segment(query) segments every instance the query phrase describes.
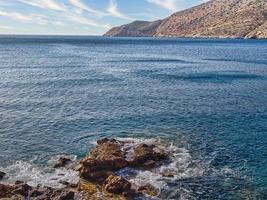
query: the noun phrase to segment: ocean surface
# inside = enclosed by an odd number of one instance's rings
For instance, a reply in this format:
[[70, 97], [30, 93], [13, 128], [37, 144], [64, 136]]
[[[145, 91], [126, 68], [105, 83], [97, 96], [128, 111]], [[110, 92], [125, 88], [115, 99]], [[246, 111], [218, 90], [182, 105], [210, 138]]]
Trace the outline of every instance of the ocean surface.
[[267, 40], [179, 39], [83, 37], [51, 36], [0, 36], [0, 171], [6, 172], [8, 176], [3, 182], [11, 182], [18, 179], [27, 181], [33, 184], [56, 185], [60, 175], [65, 174], [65, 180], [75, 180], [78, 175], [70, 171], [53, 171], [49, 166], [60, 155], [68, 155], [78, 159], [83, 158], [94, 145], [96, 140], [103, 137], [133, 139], [140, 141], [159, 139], [178, 149], [179, 154], [175, 168], [179, 168], [176, 178], [166, 179], [143, 173], [141, 179], [156, 185], [161, 191], [160, 199], [267, 199]]

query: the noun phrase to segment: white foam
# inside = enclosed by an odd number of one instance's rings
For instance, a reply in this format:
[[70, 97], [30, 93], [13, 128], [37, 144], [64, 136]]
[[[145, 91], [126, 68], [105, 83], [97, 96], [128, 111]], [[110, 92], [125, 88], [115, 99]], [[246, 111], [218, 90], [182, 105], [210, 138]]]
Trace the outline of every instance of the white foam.
[[[202, 166], [193, 164], [194, 161], [189, 151], [185, 148], [179, 148], [172, 143], [168, 143], [159, 139], [146, 139], [142, 138], [138, 139], [128, 138], [117, 138], [125, 143], [122, 148], [127, 151], [127, 159], [131, 160], [133, 153], [133, 148], [143, 143], [150, 145], [155, 144], [157, 151], [163, 150], [170, 155], [170, 161], [151, 171], [147, 170], [123, 169], [118, 173], [128, 179], [131, 182], [138, 187], [144, 185], [149, 184], [156, 188], [161, 192], [162, 190], [167, 191], [172, 189], [168, 187], [167, 182], [174, 181], [181, 179], [191, 178], [198, 177], [203, 175], [205, 171], [207, 166]], [[186, 197], [190, 196], [190, 191], [183, 191], [180, 198], [187, 199]], [[174, 177], [165, 177], [163, 172], [170, 172]]]
[[66, 182], [76, 184], [74, 183], [78, 183], [79, 177], [77, 172], [71, 169], [62, 168], [54, 169], [51, 167], [46, 167], [38, 166], [30, 162], [20, 161], [16, 161], [16, 162], [4, 168], [0, 168], [0, 171], [2, 171], [6, 173], [5, 177], [2, 181], [2, 183], [10, 184], [14, 184], [14, 182], [18, 180], [23, 181], [32, 186], [36, 186], [39, 184], [44, 186], [48, 186], [52, 187], [57, 188], [63, 187], [62, 182]]

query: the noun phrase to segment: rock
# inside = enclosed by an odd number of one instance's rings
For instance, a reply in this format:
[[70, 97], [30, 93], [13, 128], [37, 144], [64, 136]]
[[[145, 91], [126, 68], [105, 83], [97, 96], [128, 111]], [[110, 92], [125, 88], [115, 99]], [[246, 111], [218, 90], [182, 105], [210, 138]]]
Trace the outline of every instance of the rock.
[[6, 174], [6, 173], [0, 171], [0, 180], [2, 180]]
[[8, 198], [12, 196], [11, 194], [12, 190], [12, 186], [0, 184], [0, 199], [3, 198]]
[[129, 182], [125, 179], [119, 176], [111, 175], [106, 179], [104, 187], [106, 191], [110, 192], [111, 193], [118, 194], [127, 193], [127, 191], [129, 191], [131, 187], [131, 183]]
[[72, 191], [64, 190], [60, 192], [59, 191], [59, 195], [58, 193], [54, 198], [54, 200], [74, 200], [75, 193]]
[[165, 170], [162, 174], [162, 176], [170, 178], [175, 176], [174, 175], [172, 172], [171, 172], [167, 170], [166, 172]]
[[114, 170], [118, 170], [123, 168], [127, 166], [129, 164], [128, 163], [125, 158], [124, 154], [121, 149], [121, 146], [118, 141], [114, 140], [103, 139], [103, 140], [98, 141], [98, 145], [92, 150], [89, 156], [81, 161], [80, 174], [81, 177], [88, 180], [101, 182], [105, 180]]
[[102, 145], [103, 144], [109, 142], [115, 143], [117, 141], [114, 139], [103, 138], [105, 139], [98, 140], [97, 143], [98, 145]]
[[12, 193], [21, 195], [25, 197], [26, 197], [28, 196], [30, 191], [32, 188], [32, 187], [24, 183], [20, 184], [18, 184], [16, 185], [16, 189], [13, 190]]
[[15, 183], [15, 185], [20, 185], [26, 183], [23, 181], [17, 180]]
[[69, 189], [54, 189], [50, 187], [36, 187], [29, 193], [30, 199], [37, 200], [51, 200], [49, 199], [58, 200], [72, 200], [74, 199], [75, 193]]
[[66, 165], [70, 163], [72, 160], [69, 158], [64, 157], [60, 157], [58, 161], [54, 166], [54, 168], [57, 168], [66, 167]]
[[147, 184], [138, 188], [138, 191], [146, 194], [152, 196], [157, 196], [159, 192], [155, 187], [149, 184]]
[[145, 163], [145, 167], [153, 167], [156, 165], [155, 161], [160, 161], [164, 160], [168, 158], [168, 156], [165, 152], [161, 151], [158, 151], [154, 150], [155, 146], [156, 145], [150, 145], [150, 146], [145, 144], [141, 144], [135, 148], [134, 151], [134, 157], [132, 161], [131, 162], [132, 165], [138, 167], [144, 166]]
[[26, 200], [24, 199], [26, 198], [21, 195], [13, 195], [12, 197], [8, 198], [3, 198], [0, 200]]
[[144, 168], [147, 169], [151, 169], [155, 167], [156, 166], [156, 162], [152, 160], [148, 160], [150, 161], [146, 161], [143, 165]]
[[59, 181], [59, 183], [68, 187], [69, 188], [77, 188], [78, 186], [78, 184], [70, 183], [66, 181]]

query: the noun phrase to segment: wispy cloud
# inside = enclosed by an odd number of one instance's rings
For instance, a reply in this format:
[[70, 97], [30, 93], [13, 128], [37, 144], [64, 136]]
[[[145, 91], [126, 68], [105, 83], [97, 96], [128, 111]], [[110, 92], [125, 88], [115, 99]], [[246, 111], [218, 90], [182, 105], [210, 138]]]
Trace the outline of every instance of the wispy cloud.
[[110, 3], [108, 8], [107, 9], [108, 14], [111, 16], [124, 19], [128, 20], [132, 20], [132, 19], [121, 12], [119, 10], [117, 4], [115, 0], [110, 0]]
[[[6, 1], [10, 4], [4, 4], [0, 11], [0, 17], [8, 18], [17, 21], [21, 23], [25, 23], [43, 25], [52, 25], [56, 26], [63, 27], [76, 24], [84, 25], [83, 28], [90, 27], [94, 27], [102, 29], [110, 29], [111, 25], [107, 22], [104, 21], [107, 19], [118, 18], [123, 19], [128, 21], [133, 19], [128, 16], [119, 10], [116, 0], [109, 0], [107, 4], [100, 4], [103, 6], [103, 10], [98, 10], [93, 8], [87, 4], [87, 1], [81, 0], [66, 0], [62, 1], [56, 0], [15, 0], [13, 1]], [[32, 9], [32, 13], [28, 11], [27, 13], [16, 9], [21, 7], [16, 7], [18, 3], [26, 5], [31, 9]], [[40, 10], [33, 8], [37, 8], [42, 9], [42, 14], [36, 13]], [[5, 0], [0, 0], [0, 2], [5, 2]]]
[[62, 3], [57, 2], [53, 0], [17, 0], [20, 2], [33, 6], [41, 8], [43, 8], [59, 11], [65, 11], [66, 9], [65, 5]]
[[33, 18], [30, 16], [25, 15], [17, 12], [8, 12], [0, 11], [0, 16], [2, 16], [10, 18], [17, 20], [26, 21], [31, 21]]
[[178, 0], [147, 0], [147, 2], [151, 3], [164, 8], [174, 12], [178, 10], [177, 1]]
[[99, 11], [92, 8], [85, 4], [80, 0], [69, 0], [70, 4], [82, 11], [86, 11], [95, 15], [96, 16], [101, 17], [105, 15], [105, 13]]
[[57, 21], [52, 21], [47, 19], [46, 16], [38, 14], [25, 14], [17, 12], [10, 12], [0, 11], [0, 16], [8, 18], [19, 21], [19, 22], [26, 23], [35, 23], [41, 25], [51, 24], [59, 26], [65, 26], [65, 24], [61, 22]]
[[[80, 15], [76, 13], [69, 11], [66, 5], [62, 3], [57, 2], [53, 0], [17, 0], [19, 1], [26, 4], [37, 7], [50, 10], [56, 11], [60, 11], [62, 13], [56, 13], [57, 16], [61, 16], [62, 19], [66, 20], [85, 25], [94, 26], [100, 26], [96, 21]], [[83, 4], [79, 1], [75, 0], [70, 0], [70, 3], [76, 7], [81, 9], [94, 12], [93, 10], [90, 10], [90, 8]], [[53, 22], [54, 25], [63, 26], [65, 26], [65, 23], [59, 21], [57, 22]]]

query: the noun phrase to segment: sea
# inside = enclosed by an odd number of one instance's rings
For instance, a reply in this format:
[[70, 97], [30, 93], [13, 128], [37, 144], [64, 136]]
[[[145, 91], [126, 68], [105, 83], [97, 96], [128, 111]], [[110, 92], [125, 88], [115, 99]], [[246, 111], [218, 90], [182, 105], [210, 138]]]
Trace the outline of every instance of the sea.
[[66, 169], [52, 169], [53, 162], [60, 156], [69, 156], [77, 160], [83, 158], [95, 145], [97, 140], [105, 137], [138, 142], [158, 141], [165, 143], [165, 148], [175, 151], [174, 162], [169, 167], [176, 175], [170, 179], [151, 172], [141, 172], [133, 180], [151, 184], [158, 188], [160, 192], [158, 199], [179, 199], [183, 200], [204, 199], [236, 200], [241, 199], [267, 199], [267, 40], [171, 38], [116, 38], [92, 36], [29, 36], [1, 35], [0, 40], [0, 170], [8, 174], [1, 183], [11, 183], [17, 180], [27, 181], [31, 185], [39, 184], [56, 187], [64, 180], [77, 182], [77, 172]]

